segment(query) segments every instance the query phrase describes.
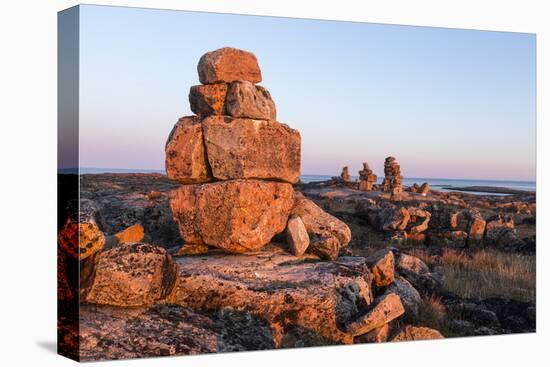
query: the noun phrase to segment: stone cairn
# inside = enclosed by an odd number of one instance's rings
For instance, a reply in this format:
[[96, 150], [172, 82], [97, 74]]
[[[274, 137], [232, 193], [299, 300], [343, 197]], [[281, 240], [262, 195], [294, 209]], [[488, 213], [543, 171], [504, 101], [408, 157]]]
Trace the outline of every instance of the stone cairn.
[[350, 185], [352, 181], [351, 179], [351, 175], [350, 175], [348, 166], [344, 166], [346, 167], [343, 167], [340, 177], [344, 185]]
[[389, 192], [393, 195], [397, 195], [402, 193], [402, 184], [403, 176], [401, 176], [400, 166], [396, 161], [395, 157], [390, 156], [385, 159], [384, 167], [384, 171], [385, 177], [383, 181], [383, 192]]
[[377, 177], [370, 168], [367, 162], [363, 162], [363, 169], [358, 172], [359, 174], [359, 190], [364, 191], [371, 191], [373, 190], [373, 186], [376, 182], [377, 181]]
[[[301, 138], [299, 132], [276, 120], [276, 107], [267, 89], [256, 84], [262, 81], [262, 75], [255, 55], [249, 52], [232, 48], [222, 48], [202, 55], [198, 65], [200, 85], [192, 86], [189, 95], [191, 109], [196, 115], [181, 118], [174, 127], [166, 144], [166, 171], [169, 178], [184, 184], [172, 194], [170, 205], [184, 243], [179, 255], [202, 253], [213, 247], [229, 252], [237, 253], [257, 250], [269, 243], [274, 236], [286, 229], [288, 241], [292, 252], [300, 256], [306, 249], [322, 257], [335, 259], [340, 248], [351, 240], [351, 232], [344, 223], [325, 213], [327, 217], [311, 215], [312, 210], [323, 211], [306, 198], [297, 199], [292, 184], [299, 181], [301, 160]], [[319, 224], [315, 217], [331, 221], [333, 225]], [[287, 229], [288, 218], [293, 219]]]

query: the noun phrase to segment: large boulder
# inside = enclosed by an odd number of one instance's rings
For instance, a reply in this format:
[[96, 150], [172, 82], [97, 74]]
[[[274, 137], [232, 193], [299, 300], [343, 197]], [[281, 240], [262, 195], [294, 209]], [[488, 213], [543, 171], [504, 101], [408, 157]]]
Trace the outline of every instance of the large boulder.
[[226, 83], [218, 83], [220, 84], [198, 85], [190, 87], [189, 97], [190, 107], [193, 112], [199, 116], [220, 115], [226, 114], [225, 103], [228, 87]]
[[338, 262], [322, 262], [315, 255], [305, 254], [298, 258], [271, 244], [252, 254], [237, 254], [230, 256], [215, 250], [207, 255], [177, 258], [178, 275], [175, 287], [171, 294], [164, 302], [168, 304], [176, 304], [193, 310], [210, 311], [229, 309], [248, 312], [267, 321], [271, 328], [275, 346], [282, 347], [321, 345], [352, 342], [352, 336], [342, 331], [340, 327], [372, 302], [369, 271], [364, 258], [358, 257], [341, 257]]
[[390, 285], [394, 280], [395, 275], [394, 268], [394, 255], [392, 251], [387, 249], [382, 249], [367, 258], [367, 262], [371, 271], [373, 275], [373, 282], [376, 287], [384, 287]]
[[166, 173], [168, 178], [183, 183], [197, 183], [209, 181], [211, 178], [208, 171], [205, 147], [203, 142], [203, 138], [201, 122], [197, 116], [182, 117], [173, 128], [166, 143], [165, 150], [166, 155], [165, 162]]
[[393, 293], [387, 293], [376, 300], [373, 308], [367, 313], [346, 325], [346, 331], [351, 335], [356, 336], [364, 334], [381, 327], [405, 313], [400, 297]]
[[73, 209], [68, 209], [68, 216], [62, 228], [58, 233], [58, 246], [67, 254], [72, 257], [80, 260], [84, 260], [100, 250], [104, 247], [106, 240], [103, 232], [99, 227], [96, 221], [97, 209], [94, 201], [82, 198], [68, 204]]
[[289, 214], [294, 202], [294, 191], [291, 184], [256, 180], [233, 180], [199, 185], [188, 185], [182, 186], [173, 192], [170, 203], [174, 217], [179, 226], [180, 232], [185, 242], [194, 243], [202, 243], [231, 252], [243, 252], [259, 249], [270, 241], [274, 235], [285, 230]]
[[228, 91], [225, 106], [228, 115], [239, 118], [246, 118], [266, 120], [276, 120], [276, 108], [269, 92], [264, 88], [247, 81], [236, 81], [231, 83]]
[[251, 178], [282, 181], [293, 183], [299, 181], [301, 156], [301, 139], [298, 131], [290, 128], [286, 125], [273, 121], [233, 118], [225, 116], [212, 116], [203, 120], [204, 138], [209, 162], [214, 178], [221, 180]]
[[262, 75], [256, 57], [253, 53], [229, 47], [225, 47], [204, 54], [200, 59], [198, 65], [198, 69], [199, 79], [202, 84], [210, 84], [223, 82], [228, 83], [239, 80], [244, 80], [254, 83], [258, 83], [262, 81]]
[[81, 295], [81, 300], [90, 303], [127, 307], [143, 306], [153, 304], [166, 296], [171, 290], [175, 280], [176, 268], [171, 258], [163, 248], [143, 243], [134, 243], [113, 248], [99, 254], [94, 270], [93, 279], [86, 293]]
[[290, 214], [300, 217], [305, 227], [310, 238], [309, 250], [322, 258], [334, 260], [338, 257], [340, 249], [351, 241], [351, 230], [344, 222], [324, 211], [312, 201], [306, 198], [303, 194], [296, 192], [295, 197], [295, 203]]

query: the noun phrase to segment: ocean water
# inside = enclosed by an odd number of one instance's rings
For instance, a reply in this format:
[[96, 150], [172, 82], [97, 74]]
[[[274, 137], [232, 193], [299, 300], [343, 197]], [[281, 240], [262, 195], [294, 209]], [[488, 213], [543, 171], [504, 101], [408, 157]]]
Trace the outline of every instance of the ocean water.
[[[406, 177], [403, 181], [404, 186], [409, 186], [415, 183], [420, 185], [427, 181], [433, 189], [444, 191], [450, 191], [443, 188], [446, 187], [484, 186], [496, 187], [502, 187], [519, 190], [536, 192], [536, 183], [532, 181], [477, 180], [471, 179], [456, 179], [434, 178], [420, 178]], [[80, 174], [116, 173], [159, 173], [164, 174], [165, 170], [139, 169], [120, 169], [98, 168], [80, 168]], [[307, 183], [312, 182], [325, 181], [330, 179], [334, 176], [327, 175], [305, 174], [301, 176], [301, 181]], [[359, 176], [352, 176], [352, 179], [357, 180]], [[379, 184], [383, 181], [379, 176], [378, 182]], [[67, 171], [61, 173], [70, 173]]]
[[[403, 180], [403, 185], [409, 186], [415, 183], [419, 185], [425, 182], [428, 182], [431, 188], [443, 191], [451, 191], [443, 189], [446, 187], [455, 187], [478, 186], [501, 187], [512, 189], [536, 192], [536, 183], [533, 181], [516, 181], [494, 180], [455, 179], [435, 178], [423, 178], [405, 177]], [[302, 175], [301, 180], [306, 183], [318, 181], [324, 181], [329, 179], [333, 176], [323, 175]], [[381, 184], [383, 178], [379, 177], [377, 183]], [[359, 176], [352, 176], [352, 179], [357, 180]]]

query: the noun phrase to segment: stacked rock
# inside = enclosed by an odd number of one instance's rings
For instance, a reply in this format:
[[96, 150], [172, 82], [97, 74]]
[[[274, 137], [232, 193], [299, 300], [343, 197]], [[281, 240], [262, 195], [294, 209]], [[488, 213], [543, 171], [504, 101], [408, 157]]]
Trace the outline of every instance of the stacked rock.
[[372, 191], [374, 183], [377, 181], [377, 177], [370, 168], [367, 162], [363, 162], [363, 169], [358, 172], [359, 174], [359, 190], [364, 191]]
[[340, 176], [344, 185], [348, 185], [351, 184], [351, 175], [350, 175], [348, 166], [344, 166], [346, 167], [343, 167], [342, 172]]
[[175, 125], [166, 143], [166, 167], [167, 177], [185, 184], [172, 194], [171, 207], [185, 244], [201, 246], [207, 245], [220, 248], [230, 252], [241, 252], [258, 249], [270, 241], [274, 235], [284, 230], [294, 202], [294, 191], [291, 184], [298, 181], [300, 173], [300, 159], [301, 139], [298, 131], [276, 121], [275, 105], [268, 91], [255, 84], [262, 81], [261, 73], [255, 54], [232, 48], [223, 48], [202, 55], [198, 65], [199, 80], [203, 84], [191, 87], [189, 97], [191, 108], [196, 116], [183, 117]]
[[184, 184], [172, 193], [170, 203], [173, 215], [185, 244], [179, 254], [202, 253], [210, 247], [220, 248], [228, 252], [243, 252], [257, 250], [269, 243], [275, 235], [285, 230], [289, 216], [302, 218], [293, 218], [287, 233], [290, 240], [296, 240], [295, 252], [299, 255], [307, 248], [307, 236], [297, 237], [298, 229], [304, 229], [297, 223], [301, 220], [311, 240], [308, 250], [324, 257], [334, 258], [338, 255], [339, 247], [348, 243], [351, 235], [340, 238], [329, 254], [326, 250], [328, 238], [334, 238], [334, 233], [322, 234], [300, 214], [295, 215], [295, 194], [292, 184], [299, 180], [301, 159], [301, 138], [299, 132], [277, 121], [275, 104], [267, 90], [257, 84], [263, 79], [255, 55], [249, 52], [232, 48], [223, 48], [202, 55], [198, 65], [199, 80], [203, 84], [191, 87], [189, 97], [192, 111], [197, 115], [180, 118], [174, 127], [166, 144], [166, 170], [168, 178], [179, 181]]
[[400, 166], [397, 162], [395, 157], [390, 156], [385, 159], [384, 168], [385, 177], [383, 181], [383, 191], [392, 193], [393, 194], [402, 194], [402, 185], [403, 175], [401, 177]]

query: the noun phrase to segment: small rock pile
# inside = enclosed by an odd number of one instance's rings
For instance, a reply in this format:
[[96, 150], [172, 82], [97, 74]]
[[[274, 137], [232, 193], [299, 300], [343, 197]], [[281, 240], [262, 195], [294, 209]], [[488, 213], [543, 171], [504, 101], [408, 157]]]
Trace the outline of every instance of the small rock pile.
[[[276, 106], [266, 88], [257, 85], [263, 78], [255, 55], [249, 52], [232, 48], [223, 48], [204, 54], [198, 64], [199, 81], [203, 84], [191, 87], [189, 97], [191, 108], [196, 115], [181, 118], [174, 127], [166, 144], [166, 171], [169, 178], [184, 184], [172, 194], [170, 206], [187, 250], [182, 249], [184, 253], [205, 252], [209, 246], [236, 253], [258, 250], [286, 228], [289, 217], [294, 216], [287, 234], [292, 250], [300, 255], [309, 245], [310, 251], [332, 259], [337, 258], [340, 247], [346, 245], [352, 237], [350, 231], [344, 223], [331, 216], [327, 219], [346, 233], [337, 236], [324, 230], [325, 226], [305, 222], [304, 218], [291, 213], [296, 212], [295, 195], [292, 184], [298, 182], [300, 174], [300, 164], [301, 138], [299, 132], [282, 123], [276, 121]], [[303, 233], [303, 227], [308, 232], [309, 244]]]
[[385, 177], [383, 183], [383, 191], [391, 193], [397, 195], [402, 193], [402, 186], [403, 176], [401, 176], [400, 166], [397, 162], [394, 156], [390, 156], [385, 159], [384, 168]]
[[363, 162], [363, 169], [358, 172], [359, 174], [359, 190], [364, 191], [372, 191], [373, 187], [377, 180], [377, 177], [370, 168], [367, 162]]
[[350, 175], [348, 166], [344, 166], [346, 167], [343, 167], [340, 177], [344, 185], [350, 185], [352, 180], [351, 179], [351, 175]]

